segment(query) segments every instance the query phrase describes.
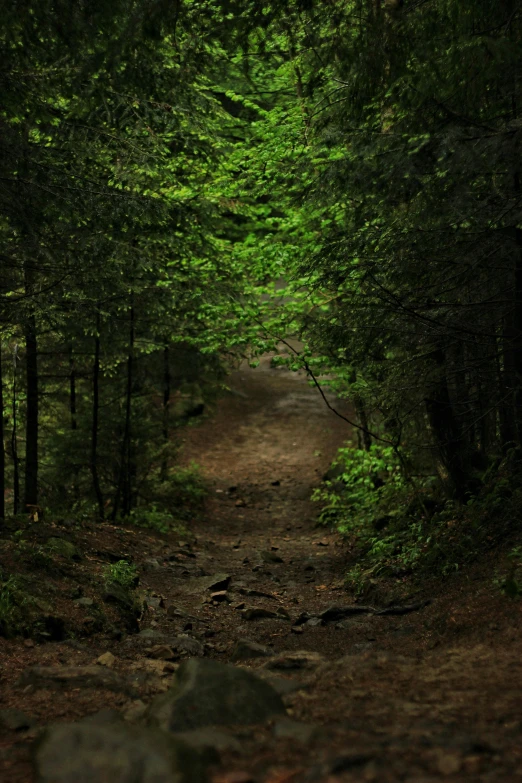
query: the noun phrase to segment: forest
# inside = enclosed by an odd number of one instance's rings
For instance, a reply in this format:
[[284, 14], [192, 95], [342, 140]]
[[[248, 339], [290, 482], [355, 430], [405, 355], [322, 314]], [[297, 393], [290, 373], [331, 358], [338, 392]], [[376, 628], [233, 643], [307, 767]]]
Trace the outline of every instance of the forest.
[[[196, 574], [191, 568], [220, 539], [270, 582], [237, 589], [240, 595], [283, 601], [277, 611], [237, 604], [244, 620], [260, 620], [258, 632], [230, 629], [231, 639], [257, 636], [251, 645], [272, 644], [271, 623], [290, 619], [285, 650], [310, 651], [285, 669], [313, 669], [329, 644], [338, 658], [352, 652], [318, 636], [356, 615], [415, 616], [410, 649], [443, 647], [460, 611], [483, 590], [484, 625], [515, 647], [513, 620], [522, 592], [522, 8], [518, 0], [82, 0], [3, 0], [0, 33], [0, 640], [7, 661], [22, 649], [26, 666], [56, 665], [51, 648], [74, 639], [86, 669], [96, 654], [143, 634], [175, 593], [151, 563], [189, 563], [177, 580], [210, 580], [205, 612], [222, 612], [205, 637], [193, 602], [171, 611], [184, 643], [156, 638], [162, 678], [205, 658], [237, 661], [264, 657], [230, 651], [220, 636], [238, 614], [229, 595], [238, 577], [230, 561], [214, 553]], [[212, 783], [288, 783], [304, 781], [420, 780], [426, 772], [454, 780], [515, 780], [521, 766], [507, 738], [498, 752], [437, 747], [437, 761], [418, 768], [400, 752], [388, 766], [364, 746], [363, 761], [320, 769], [275, 752], [288, 777], [268, 766], [240, 774], [230, 742]], [[100, 738], [49, 735], [34, 772], [24, 748], [37, 734], [32, 722], [5, 761], [10, 782], [132, 781], [104, 759], [82, 777], [53, 760], [56, 748], [83, 741], [88, 755]], [[201, 757], [186, 762], [178, 747], [175, 767], [156, 774], [145, 749], [141, 781], [189, 783], [208, 780]], [[340, 554], [325, 576], [303, 548], [299, 514], [310, 526], [306, 546]], [[21, 697], [8, 676], [7, 710], [0, 710], [0, 731], [9, 730]], [[312, 597], [295, 619], [283, 597], [306, 583]], [[296, 583], [282, 588], [279, 568], [293, 557], [305, 564]], [[119, 709], [118, 686], [104, 682], [96, 705]], [[383, 649], [401, 649], [400, 628], [389, 627]], [[355, 645], [373, 644], [380, 634], [360, 626]], [[462, 622], [461, 637], [483, 638], [480, 624]], [[8, 669], [38, 695], [39, 687], [11, 662]], [[439, 610], [428, 605], [448, 587], [453, 598]], [[63, 597], [89, 616], [56, 610]], [[500, 666], [490, 692], [507, 689]], [[132, 705], [151, 686], [144, 681], [133, 689]], [[373, 682], [377, 671], [364, 664], [359, 676]], [[20, 706], [41, 717], [44, 701]], [[341, 613], [327, 614], [325, 589]], [[299, 702], [289, 713], [311, 718]], [[481, 731], [487, 733], [495, 715], [485, 715]], [[93, 712], [82, 703], [71, 719]], [[504, 712], [522, 725], [513, 706]]]

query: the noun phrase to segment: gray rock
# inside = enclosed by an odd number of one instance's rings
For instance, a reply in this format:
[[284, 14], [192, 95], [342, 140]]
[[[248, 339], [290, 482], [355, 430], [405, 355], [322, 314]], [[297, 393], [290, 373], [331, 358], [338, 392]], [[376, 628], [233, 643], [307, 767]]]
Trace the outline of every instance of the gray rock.
[[252, 673], [228, 664], [224, 664], [211, 660], [193, 658], [183, 663], [177, 672], [174, 685], [170, 690], [154, 699], [148, 713], [148, 724], [172, 731], [183, 731], [200, 728], [211, 725], [245, 725], [263, 723], [271, 716], [286, 713], [281, 698], [270, 685]]
[[75, 604], [80, 607], [87, 608], [92, 607], [94, 604], [94, 600], [88, 597], [82, 597], [80, 598], [75, 600]]
[[52, 537], [47, 540], [46, 546], [51, 552], [67, 559], [77, 560], [77, 561], [81, 560], [81, 555], [75, 546], [70, 542], [62, 538]]
[[322, 618], [318, 617], [311, 617], [311, 618], [307, 620], [305, 624], [306, 624], [307, 627], [320, 627], [324, 625], [324, 621]]
[[231, 656], [231, 661], [238, 661], [247, 660], [255, 658], [266, 657], [272, 656], [273, 652], [268, 648], [264, 646], [246, 639], [239, 639], [236, 643]]
[[94, 725], [106, 725], [121, 722], [123, 718], [122, 714], [115, 709], [107, 707], [104, 707], [97, 712], [90, 715], [83, 719], [82, 723], [88, 723]]
[[65, 689], [72, 688], [89, 688], [107, 690], [126, 693], [133, 690], [127, 681], [114, 671], [98, 665], [89, 666], [35, 666], [25, 670], [17, 683], [22, 687], [31, 685], [35, 688]]
[[191, 594], [197, 594], [209, 590], [213, 592], [222, 591], [227, 589], [231, 580], [231, 576], [228, 574], [220, 573], [209, 576], [205, 576], [190, 580], [184, 587], [184, 592]]
[[35, 725], [36, 721], [26, 715], [21, 711], [15, 708], [6, 708], [0, 710], [0, 727], [14, 731], [20, 731], [31, 728]]
[[56, 725], [47, 729], [36, 744], [34, 760], [39, 783], [207, 783], [206, 765], [217, 760], [215, 754], [208, 753], [204, 754], [176, 739], [161, 732], [119, 724], [99, 726], [84, 722], [76, 724]]
[[260, 552], [262, 560], [266, 563], [277, 564], [285, 562], [277, 553], [269, 550], [265, 550]]
[[212, 749], [218, 752], [226, 751], [230, 750], [240, 754], [242, 748], [240, 743], [235, 737], [220, 730], [210, 727], [195, 730], [175, 733], [174, 736], [192, 748], [199, 750]]
[[294, 679], [289, 679], [275, 675], [269, 675], [267, 676], [263, 675], [263, 679], [272, 686], [275, 691], [282, 697], [287, 696], [300, 690], [305, 690], [309, 688], [310, 684]]
[[336, 605], [332, 605], [320, 614], [319, 617], [326, 623], [333, 622], [346, 619], [347, 617], [364, 614], [370, 614], [375, 611], [372, 607], [360, 605], [348, 605], [342, 606]]
[[260, 619], [269, 619], [290, 620], [290, 617], [284, 609], [280, 608], [276, 611], [274, 611], [258, 607], [247, 607], [241, 611], [241, 614], [244, 619], [250, 621]]
[[273, 727], [273, 735], [277, 738], [286, 738], [303, 744], [307, 744], [319, 736], [319, 727], [316, 725], [302, 723], [286, 718], [276, 720]]
[[325, 659], [320, 653], [300, 650], [302, 651], [296, 651], [284, 652], [270, 659], [263, 667], [272, 670], [290, 671], [291, 670], [304, 670], [302, 669], [312, 670], [324, 663]]

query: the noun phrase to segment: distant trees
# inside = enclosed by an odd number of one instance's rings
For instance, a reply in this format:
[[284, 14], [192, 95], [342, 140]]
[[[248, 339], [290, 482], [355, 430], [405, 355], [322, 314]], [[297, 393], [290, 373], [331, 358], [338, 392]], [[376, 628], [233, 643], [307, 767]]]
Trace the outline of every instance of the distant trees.
[[481, 471], [506, 448], [522, 446], [522, 227], [520, 182], [522, 10], [519, 0], [494, 0], [387, 3], [373, 0], [296, 4], [271, 22], [272, 36], [278, 35], [286, 52], [288, 87], [294, 86], [295, 98], [285, 102], [288, 121], [300, 104], [304, 120], [289, 133], [288, 122], [279, 130], [265, 120], [266, 146], [278, 138], [285, 151], [280, 153], [278, 173], [282, 202], [287, 204], [287, 219], [281, 223], [280, 244], [294, 253], [293, 276], [310, 292], [302, 307], [301, 328], [316, 353], [324, 356], [324, 369], [336, 367], [341, 386], [359, 406], [361, 426], [414, 453], [417, 466], [429, 470], [431, 455], [448, 493], [463, 497], [476, 487]]
[[[9, 484], [14, 512], [38, 506], [41, 496], [56, 503], [95, 502], [99, 516], [130, 512], [149, 473], [166, 475], [169, 463], [169, 410], [174, 424], [185, 417], [170, 406], [169, 396], [202, 397], [192, 373], [173, 365], [184, 350], [185, 364], [197, 361], [199, 377], [215, 383], [219, 373], [217, 354], [228, 341], [227, 328], [220, 319], [241, 277], [230, 259], [219, 190], [209, 184], [222, 155], [224, 113], [208, 76], [219, 54], [219, 43], [207, 37], [220, 12], [209, 4], [150, 2], [146, 0], [70, 4], [26, 1], [4, 7], [0, 40], [2, 111], [0, 118], [0, 234], [1, 239], [0, 328], [2, 362], [0, 498]], [[169, 391], [165, 391], [164, 356], [170, 356]], [[188, 373], [193, 389], [181, 388]]]

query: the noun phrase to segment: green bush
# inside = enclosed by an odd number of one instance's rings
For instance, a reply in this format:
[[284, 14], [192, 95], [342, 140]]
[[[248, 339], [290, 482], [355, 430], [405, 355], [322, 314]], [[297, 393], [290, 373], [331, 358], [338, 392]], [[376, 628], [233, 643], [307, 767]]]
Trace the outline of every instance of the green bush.
[[124, 559], [117, 562], [106, 566], [103, 571], [104, 579], [106, 583], [115, 583], [127, 589], [131, 589], [137, 586], [139, 579], [137, 568]]
[[22, 633], [28, 629], [30, 618], [30, 609], [32, 602], [31, 596], [28, 595], [23, 588], [23, 584], [19, 578], [12, 576], [5, 578], [0, 574], [0, 636], [10, 637]]

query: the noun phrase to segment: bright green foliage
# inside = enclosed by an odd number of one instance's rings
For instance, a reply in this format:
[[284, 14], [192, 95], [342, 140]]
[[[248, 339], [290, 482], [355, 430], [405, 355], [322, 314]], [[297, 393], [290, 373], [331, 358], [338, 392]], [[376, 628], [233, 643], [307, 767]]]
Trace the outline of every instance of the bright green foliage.
[[137, 585], [139, 578], [137, 568], [125, 560], [121, 560], [117, 562], [109, 565], [104, 568], [104, 578], [107, 583], [114, 583], [126, 588], [132, 588]]

